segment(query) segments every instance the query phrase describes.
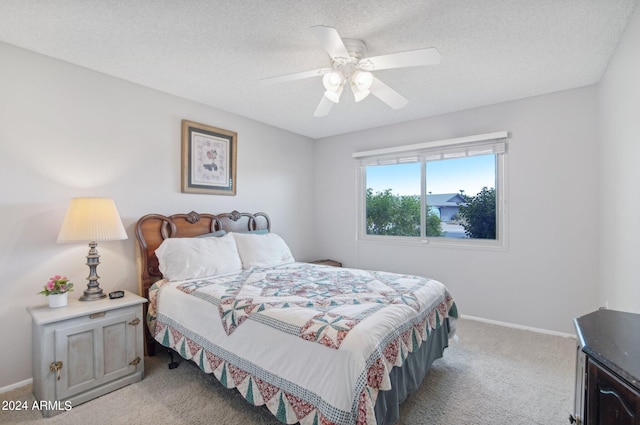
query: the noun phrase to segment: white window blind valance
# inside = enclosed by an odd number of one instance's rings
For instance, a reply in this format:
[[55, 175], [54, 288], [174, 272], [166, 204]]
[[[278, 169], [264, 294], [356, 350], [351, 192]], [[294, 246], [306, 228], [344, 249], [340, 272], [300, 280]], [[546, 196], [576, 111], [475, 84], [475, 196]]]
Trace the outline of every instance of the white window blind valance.
[[353, 157], [358, 160], [358, 166], [397, 164], [424, 161], [431, 161], [489, 154], [498, 154], [506, 152], [507, 132], [499, 132], [432, 142], [359, 152], [354, 153]]

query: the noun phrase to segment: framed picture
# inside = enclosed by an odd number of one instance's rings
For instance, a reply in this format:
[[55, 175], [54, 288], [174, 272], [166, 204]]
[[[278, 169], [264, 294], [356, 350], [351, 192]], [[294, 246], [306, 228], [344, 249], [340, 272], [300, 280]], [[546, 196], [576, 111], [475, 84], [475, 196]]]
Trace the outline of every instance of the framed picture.
[[194, 193], [228, 195], [236, 195], [236, 166], [237, 144], [237, 133], [182, 119], [182, 193]]

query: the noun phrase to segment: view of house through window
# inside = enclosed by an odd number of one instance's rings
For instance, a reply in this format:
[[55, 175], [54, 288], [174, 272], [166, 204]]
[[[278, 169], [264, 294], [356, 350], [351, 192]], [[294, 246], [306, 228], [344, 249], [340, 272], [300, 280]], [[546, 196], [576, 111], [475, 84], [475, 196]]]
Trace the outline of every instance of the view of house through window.
[[408, 236], [416, 237], [470, 239], [496, 239], [497, 209], [496, 189], [497, 185], [497, 153], [463, 156], [449, 159], [423, 160], [398, 164], [370, 165], [365, 166], [366, 195], [365, 206], [366, 221], [365, 230], [367, 235]]

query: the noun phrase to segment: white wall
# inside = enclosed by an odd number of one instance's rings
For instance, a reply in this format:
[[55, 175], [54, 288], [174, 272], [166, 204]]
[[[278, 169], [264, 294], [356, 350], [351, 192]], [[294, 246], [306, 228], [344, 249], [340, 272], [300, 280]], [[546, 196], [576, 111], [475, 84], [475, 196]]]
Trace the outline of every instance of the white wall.
[[[118, 289], [137, 290], [134, 241], [134, 226], [138, 218], [147, 213], [171, 214], [191, 211], [221, 213], [235, 209], [248, 212], [265, 211], [271, 216], [274, 230], [287, 240], [296, 258], [311, 259], [313, 232], [309, 224], [313, 217], [313, 145], [309, 139], [221, 111], [0, 43], [0, 212], [0, 319], [4, 349], [0, 366], [0, 388], [31, 378], [31, 321], [25, 307], [47, 302], [45, 298], [37, 293], [52, 274], [66, 274], [79, 287], [74, 296], [80, 297], [88, 271], [85, 260], [89, 247], [85, 245], [57, 245], [55, 241], [70, 198], [80, 196], [104, 196], [114, 198], [129, 236], [127, 241], [102, 243], [98, 247], [102, 263], [98, 268], [101, 285], [106, 292]], [[238, 132], [238, 153], [237, 196], [217, 196], [180, 193], [180, 131], [181, 119], [187, 119]]]
[[[597, 309], [598, 198], [597, 193], [598, 179], [596, 87], [584, 88], [474, 109], [320, 140], [315, 144], [316, 178], [316, 235], [318, 256], [333, 258], [349, 266], [425, 275], [441, 280], [449, 287], [462, 314], [561, 332], [573, 332], [572, 318]], [[433, 245], [406, 246], [356, 242], [356, 200], [353, 152], [493, 132], [503, 130], [512, 134], [508, 144], [508, 250], [502, 251], [437, 247]]]
[[[609, 307], [640, 312], [640, 286], [636, 263], [640, 208], [638, 156], [640, 147], [640, 57], [635, 53], [640, 35], [640, 13], [637, 9], [600, 85], [496, 105], [321, 140], [317, 142], [228, 113], [142, 87], [0, 43], [0, 276], [0, 314], [7, 348], [0, 363], [0, 388], [31, 378], [31, 322], [25, 307], [46, 302], [37, 292], [51, 274], [65, 273], [82, 288], [88, 271], [84, 262], [87, 246], [54, 243], [69, 199], [76, 196], [107, 196], [115, 199], [129, 235], [129, 240], [100, 244], [101, 264], [98, 269], [104, 290], [137, 289], [133, 227], [140, 216], [153, 212], [166, 214], [191, 211], [224, 212], [232, 209], [269, 212], [276, 231], [285, 237], [299, 260], [326, 257], [343, 261], [344, 265], [428, 275], [448, 284], [463, 314], [551, 330], [573, 332], [571, 320], [609, 301]], [[356, 243], [355, 169], [351, 154], [357, 151], [498, 131], [509, 130], [509, 244], [506, 252], [443, 248], [428, 245], [413, 247]], [[239, 132], [238, 195], [234, 197], [180, 194], [180, 119], [188, 119]]]
[[601, 179], [600, 186], [601, 209], [600, 280], [599, 302], [603, 304], [608, 301], [609, 308], [640, 313], [640, 270], [638, 266], [640, 233], [640, 169], [638, 165], [640, 158], [640, 54], [640, 8], [636, 8], [604, 76], [599, 85], [599, 114]]

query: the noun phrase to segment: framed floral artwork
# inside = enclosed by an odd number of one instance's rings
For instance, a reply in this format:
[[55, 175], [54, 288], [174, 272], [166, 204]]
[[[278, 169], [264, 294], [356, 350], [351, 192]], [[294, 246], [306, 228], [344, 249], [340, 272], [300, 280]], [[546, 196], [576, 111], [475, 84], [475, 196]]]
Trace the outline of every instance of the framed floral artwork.
[[194, 193], [228, 195], [236, 195], [236, 177], [237, 133], [206, 125], [182, 119], [182, 193]]

